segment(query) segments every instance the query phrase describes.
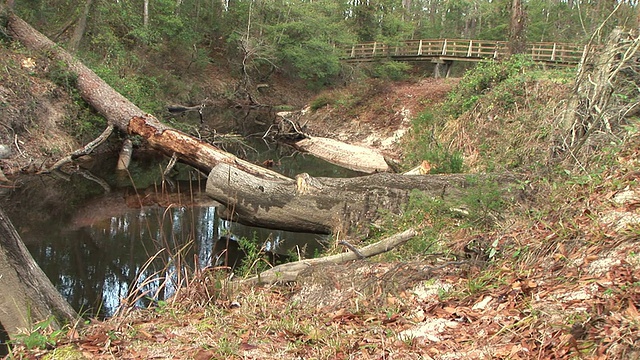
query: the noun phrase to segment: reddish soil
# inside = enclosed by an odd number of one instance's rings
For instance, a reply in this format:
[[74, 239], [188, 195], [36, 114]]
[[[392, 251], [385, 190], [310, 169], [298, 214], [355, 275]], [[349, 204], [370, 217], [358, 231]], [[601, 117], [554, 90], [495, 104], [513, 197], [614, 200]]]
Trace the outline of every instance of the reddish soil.
[[[427, 78], [414, 81], [409, 81], [392, 83], [388, 82], [376, 81], [360, 86], [362, 90], [358, 91], [354, 89], [333, 91], [346, 100], [339, 98], [333, 103], [314, 111], [307, 109], [307, 114], [301, 122], [308, 125], [308, 132], [312, 135], [332, 138], [356, 145], [370, 146], [390, 155], [399, 156], [398, 140], [404, 135], [411, 125], [411, 118], [422, 111], [427, 107], [445, 100], [447, 94], [457, 83], [459, 79], [442, 79]], [[351, 106], [341, 105], [341, 100]], [[322, 93], [318, 97], [327, 95]]]

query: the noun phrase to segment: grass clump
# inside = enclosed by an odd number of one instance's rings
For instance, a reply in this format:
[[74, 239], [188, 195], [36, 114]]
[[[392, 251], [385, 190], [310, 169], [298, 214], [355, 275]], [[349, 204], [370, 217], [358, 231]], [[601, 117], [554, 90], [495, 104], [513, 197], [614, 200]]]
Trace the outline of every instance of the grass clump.
[[558, 125], [553, 121], [557, 117], [558, 103], [570, 90], [569, 85], [570, 73], [558, 71], [548, 73], [540, 70], [538, 66], [524, 56], [514, 56], [504, 61], [487, 61], [468, 71], [442, 104], [425, 110], [413, 119], [411, 135], [405, 143], [408, 163], [413, 167], [425, 160], [438, 172], [444, 173], [468, 171], [473, 172], [492, 172], [525, 170], [529, 171], [538, 169], [547, 162], [550, 155], [549, 145]]
[[61, 329], [54, 329], [53, 326], [55, 322], [55, 318], [52, 316], [47, 319], [39, 322], [35, 324], [25, 333], [15, 335], [15, 338], [9, 342], [13, 345], [21, 345], [30, 350], [33, 349], [44, 349], [51, 348], [56, 345], [59, 340], [65, 336], [65, 330]]
[[438, 128], [437, 113], [431, 110], [426, 110], [413, 119], [412, 127], [413, 131], [413, 136], [407, 147], [412, 149], [407, 156], [408, 163], [412, 164], [416, 164], [422, 161], [428, 161], [430, 168], [429, 173], [460, 173], [464, 171], [463, 157], [460, 151], [446, 147], [434, 136], [436, 129]]

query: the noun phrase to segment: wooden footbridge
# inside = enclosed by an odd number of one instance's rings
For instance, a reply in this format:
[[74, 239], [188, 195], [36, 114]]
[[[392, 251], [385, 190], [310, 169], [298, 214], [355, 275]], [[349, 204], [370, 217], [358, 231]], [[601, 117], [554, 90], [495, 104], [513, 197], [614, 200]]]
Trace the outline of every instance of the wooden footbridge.
[[[379, 42], [373, 42], [357, 44], [343, 48], [343, 55], [341, 59], [348, 62], [361, 62], [372, 61], [386, 58], [399, 61], [430, 61], [434, 63], [445, 65], [446, 70], [455, 61], [475, 62], [488, 59], [498, 59], [506, 57], [508, 48], [508, 43], [504, 41], [457, 39], [433, 39], [431, 40], [408, 40], [396, 45], [389, 45]], [[533, 61], [556, 66], [572, 66], [578, 64], [587, 48], [583, 45], [551, 42], [528, 43], [524, 53], [530, 55]]]

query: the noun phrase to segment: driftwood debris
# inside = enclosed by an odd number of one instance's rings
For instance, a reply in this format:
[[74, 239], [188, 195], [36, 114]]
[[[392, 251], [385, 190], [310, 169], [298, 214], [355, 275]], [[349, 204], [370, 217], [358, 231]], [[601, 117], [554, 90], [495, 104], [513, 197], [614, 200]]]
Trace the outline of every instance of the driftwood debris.
[[313, 266], [319, 266], [323, 264], [337, 264], [374, 256], [388, 251], [406, 242], [417, 235], [416, 230], [410, 229], [400, 233], [396, 234], [370, 245], [364, 247], [355, 252], [351, 250], [335, 255], [312, 259], [297, 261], [276, 266], [259, 274], [258, 276], [244, 280], [243, 283], [256, 284], [270, 284], [280, 282], [284, 283], [288, 282], [295, 281], [301, 272]]
[[556, 157], [577, 160], [581, 151], [588, 153], [585, 149], [598, 147], [602, 143], [617, 141], [619, 129], [627, 120], [640, 112], [638, 97], [637, 75], [640, 70], [638, 55], [640, 51], [640, 38], [637, 30], [627, 31], [617, 27], [612, 31], [603, 47], [591, 46], [597, 37], [601, 36], [602, 25], [594, 34], [579, 66], [573, 92], [567, 101], [562, 115], [556, 125], [558, 129], [553, 152]]
[[59, 160], [45, 172], [50, 172], [58, 169], [64, 165], [73, 161], [81, 156], [90, 154], [93, 150], [101, 144], [108, 139], [108, 137], [112, 134], [114, 127], [112, 124], [109, 124], [105, 130], [95, 139], [80, 149], [78, 149], [71, 154], [66, 156]]
[[298, 150], [309, 153], [318, 158], [339, 166], [366, 174], [370, 174], [382, 172], [397, 172], [397, 168], [395, 162], [373, 148], [350, 144], [334, 139], [329, 138], [312, 136], [304, 132], [305, 124], [301, 125], [291, 118], [292, 112], [280, 112], [276, 114], [280, 120], [272, 125], [265, 134], [263, 138], [272, 133], [276, 134], [274, 137], [289, 143]]

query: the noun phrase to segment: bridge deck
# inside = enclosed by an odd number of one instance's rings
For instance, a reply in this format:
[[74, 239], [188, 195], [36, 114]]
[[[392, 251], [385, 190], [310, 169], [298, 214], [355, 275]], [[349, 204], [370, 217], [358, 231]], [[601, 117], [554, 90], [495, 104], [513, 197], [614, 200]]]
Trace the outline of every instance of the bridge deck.
[[[342, 59], [350, 62], [371, 61], [378, 58], [388, 57], [396, 60], [413, 61], [430, 60], [436, 62], [448, 60], [465, 61], [479, 61], [485, 59], [497, 59], [507, 56], [507, 42], [502, 41], [480, 40], [446, 39], [436, 39], [434, 40], [408, 40], [398, 45], [391, 46], [378, 42], [363, 43], [343, 48], [344, 54]], [[534, 61], [563, 65], [572, 65], [579, 63], [586, 46], [574, 44], [547, 42], [528, 43], [525, 53], [530, 54]]]

